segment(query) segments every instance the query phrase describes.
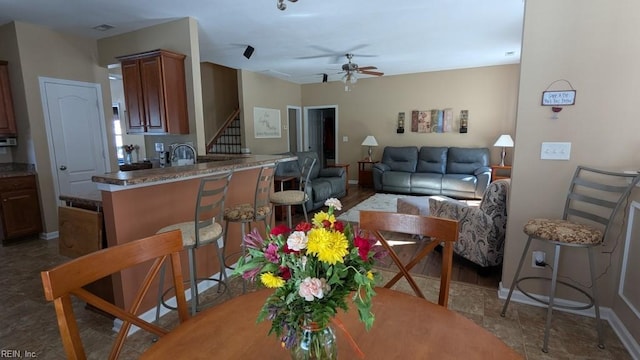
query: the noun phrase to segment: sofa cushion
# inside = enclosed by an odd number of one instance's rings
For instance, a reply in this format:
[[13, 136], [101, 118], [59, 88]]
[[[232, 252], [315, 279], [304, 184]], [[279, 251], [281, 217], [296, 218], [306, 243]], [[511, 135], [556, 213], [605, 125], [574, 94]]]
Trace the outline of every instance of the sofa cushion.
[[417, 147], [386, 147], [383, 152], [382, 163], [388, 165], [392, 171], [400, 171], [414, 173], [416, 170], [418, 155], [418, 151]]
[[410, 193], [410, 180], [412, 174], [408, 172], [398, 171], [385, 171], [382, 175], [383, 190], [391, 192], [406, 193]]
[[447, 195], [446, 190], [453, 190], [456, 192], [468, 192], [473, 194], [475, 192], [477, 185], [477, 179], [474, 175], [458, 174], [445, 174], [442, 178], [442, 186], [443, 194]]
[[430, 147], [426, 146], [420, 148], [418, 156], [417, 167], [416, 172], [421, 173], [431, 173], [444, 174], [446, 170], [447, 162], [447, 157], [448, 147]]
[[[310, 181], [312, 186], [312, 199], [314, 203], [321, 200], [324, 201], [332, 196], [332, 178], [317, 178]], [[338, 181], [344, 182], [344, 180], [340, 178], [334, 178]]]
[[448, 149], [447, 160], [447, 165], [446, 174], [474, 174], [475, 170], [481, 167], [485, 167], [489, 165], [489, 149], [485, 148], [466, 148], [452, 147]]
[[411, 175], [410, 185], [412, 194], [414, 193], [440, 194], [442, 183], [443, 175], [439, 173], [415, 173]]

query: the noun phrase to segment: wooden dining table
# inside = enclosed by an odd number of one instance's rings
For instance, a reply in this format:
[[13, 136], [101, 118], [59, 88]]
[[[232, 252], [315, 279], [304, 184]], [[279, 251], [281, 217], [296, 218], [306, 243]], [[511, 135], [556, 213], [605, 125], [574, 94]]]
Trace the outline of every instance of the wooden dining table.
[[[421, 298], [385, 288], [376, 288], [377, 295], [373, 298], [374, 325], [368, 332], [359, 320], [357, 309], [353, 305], [348, 312], [339, 312], [337, 317], [353, 338], [367, 359], [523, 359], [522, 355], [516, 352], [491, 333], [460, 314]], [[290, 359], [289, 351], [281, 347], [279, 339], [274, 335], [267, 335], [270, 327], [270, 321], [256, 322], [258, 313], [271, 291], [263, 290], [243, 295], [200, 313], [183, 323], [161, 338], [142, 355], [140, 359], [224, 359]], [[343, 359], [358, 359], [356, 353], [341, 329], [334, 327], [338, 345], [338, 358]]]

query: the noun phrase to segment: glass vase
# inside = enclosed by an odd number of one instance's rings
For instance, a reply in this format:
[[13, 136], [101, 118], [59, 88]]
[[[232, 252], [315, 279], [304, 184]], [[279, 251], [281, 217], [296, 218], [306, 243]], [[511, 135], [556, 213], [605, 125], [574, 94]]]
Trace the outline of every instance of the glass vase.
[[132, 154], [127, 152], [125, 152], [125, 164], [132, 164]]
[[297, 338], [297, 342], [290, 350], [292, 360], [332, 360], [337, 359], [337, 344], [335, 334], [333, 329], [329, 324], [325, 327], [320, 327], [317, 323], [309, 321], [305, 321]]

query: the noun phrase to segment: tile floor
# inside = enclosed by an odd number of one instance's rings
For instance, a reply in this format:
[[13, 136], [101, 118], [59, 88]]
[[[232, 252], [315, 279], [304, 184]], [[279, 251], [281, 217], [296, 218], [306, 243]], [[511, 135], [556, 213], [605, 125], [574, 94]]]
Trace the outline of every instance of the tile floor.
[[[454, 282], [451, 287], [450, 309], [458, 311], [495, 334], [528, 359], [627, 359], [631, 358], [609, 325], [604, 321], [606, 350], [599, 350], [595, 344], [596, 336], [593, 319], [557, 312], [554, 318], [549, 353], [545, 354], [540, 351], [546, 312], [541, 308], [515, 303], [510, 305], [506, 319], [499, 316], [503, 301], [497, 298], [497, 290]], [[5, 350], [19, 350], [24, 359], [28, 350], [40, 359], [65, 359], [57, 326], [53, 305], [45, 302], [39, 272], [63, 262], [68, 259], [58, 255], [57, 241], [31, 240], [14, 245], [0, 248], [0, 305], [0, 357], [12, 358]], [[112, 324], [110, 320], [93, 312], [84, 310], [83, 304], [76, 303], [76, 314], [89, 360], [106, 358], [114, 336], [111, 330]], [[153, 343], [150, 335], [139, 332], [127, 341], [121, 359], [136, 359], [140, 353]], [[426, 277], [417, 277], [418, 283], [425, 292], [436, 298], [438, 282]], [[398, 291], [408, 290], [406, 283], [398, 283]], [[231, 286], [232, 295], [240, 292], [239, 286]], [[163, 321], [174, 321], [173, 313], [164, 317]], [[382, 271], [386, 277], [389, 272]]]

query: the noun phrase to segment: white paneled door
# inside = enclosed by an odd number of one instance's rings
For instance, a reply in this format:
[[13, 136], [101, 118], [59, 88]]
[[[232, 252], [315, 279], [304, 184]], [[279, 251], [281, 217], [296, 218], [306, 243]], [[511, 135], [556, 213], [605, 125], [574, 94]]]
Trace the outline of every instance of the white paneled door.
[[80, 196], [97, 192], [96, 185], [91, 180], [92, 175], [103, 174], [108, 170], [108, 149], [106, 145], [106, 133], [100, 84], [80, 82], [40, 77], [40, 85], [53, 173], [57, 183], [58, 194]]

